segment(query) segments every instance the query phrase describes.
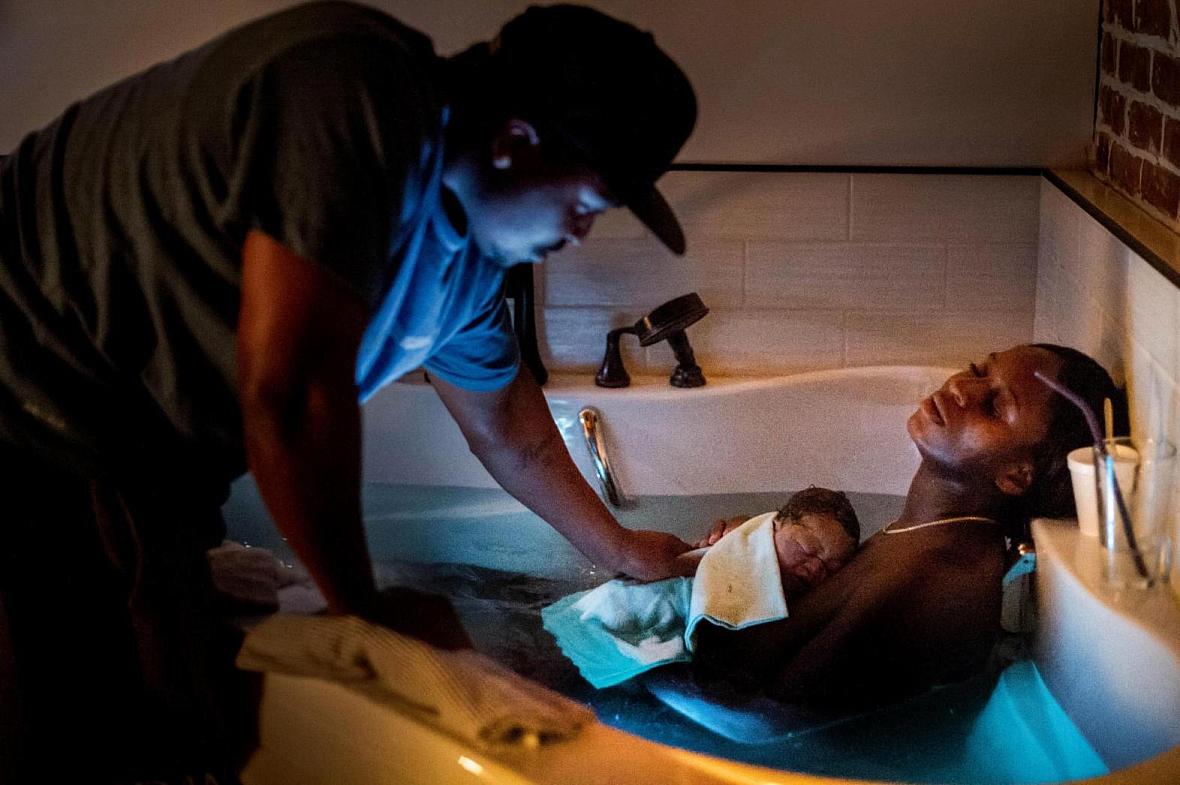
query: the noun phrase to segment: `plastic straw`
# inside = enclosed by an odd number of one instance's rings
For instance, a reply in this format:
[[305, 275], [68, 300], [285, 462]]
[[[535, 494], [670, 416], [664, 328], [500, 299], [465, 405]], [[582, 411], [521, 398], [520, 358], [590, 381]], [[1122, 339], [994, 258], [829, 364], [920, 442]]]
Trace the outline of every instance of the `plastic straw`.
[[1083, 414], [1091, 433], [1097, 453], [1103, 460], [1103, 466], [1110, 484], [1113, 489], [1119, 513], [1123, 521], [1124, 532], [1137, 570], [1141, 577], [1148, 578], [1148, 571], [1137, 544], [1131, 523], [1131, 517], [1116, 477], [1114, 466], [1114, 457], [1108, 451], [1097, 419], [1087, 403], [1079, 395], [1056, 380], [1048, 377], [1039, 371], [1033, 371], [1036, 378], [1076, 406]]

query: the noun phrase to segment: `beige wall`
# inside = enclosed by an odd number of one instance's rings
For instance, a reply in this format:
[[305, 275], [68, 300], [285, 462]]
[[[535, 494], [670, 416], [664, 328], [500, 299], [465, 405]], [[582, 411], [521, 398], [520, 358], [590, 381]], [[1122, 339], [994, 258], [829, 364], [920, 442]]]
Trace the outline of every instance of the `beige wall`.
[[[1127, 383], [1131, 401], [1132, 431], [1136, 434], [1163, 434], [1174, 443], [1180, 441], [1180, 345], [1177, 335], [1180, 324], [1180, 290], [1049, 182], [1041, 185], [1039, 254], [1034, 335], [1036, 340], [1068, 344], [1092, 355], [1114, 373], [1116, 380]], [[1173, 481], [1173, 543], [1180, 549], [1180, 463]], [[1180, 580], [1173, 588], [1180, 594]]]
[[[870, 165], [1080, 165], [1090, 134], [1098, 0], [951, 2], [944, 0], [591, 0], [592, 4], [648, 28], [683, 65], [697, 86], [701, 107], [699, 128], [682, 154], [682, 160]], [[26, 131], [44, 124], [74, 100], [112, 81], [193, 46], [245, 19], [292, 3], [285, 0], [0, 0], [0, 151], [10, 150]], [[371, 2], [434, 35], [439, 51], [448, 52], [492, 34], [503, 21], [527, 5], [526, 0], [375, 0]]]
[[[1039, 177], [675, 172], [665, 177], [662, 187], [685, 224], [690, 250], [682, 260], [662, 250], [632, 217], [621, 211], [605, 216], [586, 245], [561, 252], [540, 268], [542, 353], [551, 366], [590, 371], [601, 361], [606, 330], [632, 322], [660, 303], [689, 291], [698, 291], [712, 312], [687, 331], [706, 374], [773, 373], [873, 364], [963, 364], [996, 349], [1031, 339], [1034, 309]], [[633, 373], [666, 373], [674, 363], [665, 343], [642, 351], [625, 336], [625, 359]]]

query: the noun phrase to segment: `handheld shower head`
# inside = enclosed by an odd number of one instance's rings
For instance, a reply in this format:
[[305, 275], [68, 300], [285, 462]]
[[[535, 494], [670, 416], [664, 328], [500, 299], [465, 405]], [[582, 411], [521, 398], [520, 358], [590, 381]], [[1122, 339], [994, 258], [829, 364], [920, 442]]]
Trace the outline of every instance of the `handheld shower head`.
[[649, 346], [667, 338], [673, 333], [683, 330], [708, 314], [709, 310], [695, 291], [678, 297], [659, 306], [635, 323], [634, 330], [639, 340], [639, 344], [644, 347]]
[[697, 293], [693, 292], [681, 296], [662, 304], [640, 319], [634, 325], [614, 329], [608, 333], [606, 350], [602, 364], [595, 378], [596, 385], [604, 387], [624, 387], [630, 384], [630, 378], [623, 365], [619, 344], [621, 334], [633, 334], [637, 336], [640, 346], [646, 347], [667, 339], [676, 356], [678, 364], [671, 378], [671, 384], [680, 387], [702, 386], [705, 382], [702, 372], [696, 364], [684, 330], [705, 316], [709, 311]]

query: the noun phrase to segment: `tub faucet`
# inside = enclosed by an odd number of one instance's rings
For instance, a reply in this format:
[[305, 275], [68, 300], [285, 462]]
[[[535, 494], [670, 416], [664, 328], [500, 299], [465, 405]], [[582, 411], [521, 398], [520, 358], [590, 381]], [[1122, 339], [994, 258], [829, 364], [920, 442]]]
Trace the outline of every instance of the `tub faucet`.
[[646, 347], [667, 339], [677, 361], [669, 381], [671, 385], [682, 388], [703, 386], [706, 382], [703, 372], [696, 363], [694, 354], [684, 329], [705, 316], [709, 311], [697, 293], [693, 292], [678, 297], [659, 306], [632, 325], [614, 329], [607, 334], [606, 349], [602, 364], [595, 378], [597, 386], [616, 388], [628, 386], [631, 380], [624, 366], [620, 350], [620, 339], [623, 334], [637, 335], [640, 346]]

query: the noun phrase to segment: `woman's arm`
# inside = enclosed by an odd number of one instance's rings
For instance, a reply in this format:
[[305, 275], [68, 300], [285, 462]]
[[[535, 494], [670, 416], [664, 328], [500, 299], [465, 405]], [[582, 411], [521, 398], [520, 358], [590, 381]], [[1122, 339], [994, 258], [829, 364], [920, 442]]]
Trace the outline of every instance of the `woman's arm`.
[[789, 615], [786, 619], [737, 630], [729, 630], [711, 625], [698, 626], [694, 666], [703, 678], [725, 679], [735, 671], [749, 672], [752, 679], [763, 687], [773, 682], [815, 641], [825, 639], [835, 645], [834, 635], [845, 642], [849, 633], [859, 625], [868, 623], [898, 586], [910, 580], [911, 569], [903, 555], [892, 551], [891, 543], [869, 542], [842, 568], [818, 586], [788, 602]]
[[747, 744], [761, 744], [815, 730], [840, 719], [845, 715], [803, 706], [788, 706], [759, 694], [747, 694], [724, 685], [702, 686], [695, 680], [687, 666], [671, 665], [641, 675], [644, 686], [663, 703], [689, 719], [720, 735], [737, 742]]

